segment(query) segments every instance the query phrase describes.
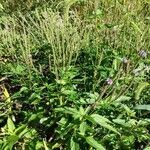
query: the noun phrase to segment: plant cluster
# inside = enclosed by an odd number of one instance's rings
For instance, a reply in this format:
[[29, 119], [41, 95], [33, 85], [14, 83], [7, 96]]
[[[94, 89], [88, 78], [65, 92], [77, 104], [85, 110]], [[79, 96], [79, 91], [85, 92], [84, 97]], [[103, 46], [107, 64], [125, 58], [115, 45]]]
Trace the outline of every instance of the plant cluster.
[[150, 3], [146, 0], [133, 0], [132, 2], [123, 0], [118, 1], [80, 0], [74, 0], [52, 1], [40, 0], [17, 1], [1, 1], [0, 6], [0, 90], [0, 150], [90, 150], [150, 150], [150, 144], [150, 54], [149, 35], [150, 31], [149, 20], [149, 9]]

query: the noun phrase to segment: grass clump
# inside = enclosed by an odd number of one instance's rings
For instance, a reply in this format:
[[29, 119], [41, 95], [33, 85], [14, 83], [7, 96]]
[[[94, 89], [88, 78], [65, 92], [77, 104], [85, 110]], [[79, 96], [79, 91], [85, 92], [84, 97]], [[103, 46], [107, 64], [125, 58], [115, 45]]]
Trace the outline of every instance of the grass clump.
[[[0, 124], [1, 128], [0, 135], [0, 148], [5, 150], [10, 149], [30, 149], [43, 149], [86, 150], [103, 149], [114, 150], [126, 149], [124, 150], [148, 149], [150, 145], [149, 123], [150, 95], [150, 82], [149, 73], [150, 69], [149, 48], [149, 2], [140, 0], [139, 1], [133, 0], [132, 3], [128, 1], [99, 1], [95, 0], [85, 1], [71, 1], [67, 0], [50, 2], [50, 1], [43, 0], [41, 1], [11, 1], [1, 2], [0, 9], [0, 79]], [[12, 3], [16, 7], [9, 7]]]

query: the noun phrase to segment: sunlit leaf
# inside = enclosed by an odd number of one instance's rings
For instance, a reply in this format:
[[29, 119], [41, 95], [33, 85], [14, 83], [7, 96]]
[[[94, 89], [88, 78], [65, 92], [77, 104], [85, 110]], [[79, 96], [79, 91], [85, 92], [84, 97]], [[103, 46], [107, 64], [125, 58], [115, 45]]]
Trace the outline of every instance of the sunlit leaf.
[[16, 135], [12, 135], [8, 137], [7, 140], [8, 146], [10, 150], [12, 149], [14, 144], [19, 140], [19, 137]]
[[53, 149], [60, 148], [61, 144], [57, 143], [53, 145], [52, 148]]
[[90, 136], [86, 138], [86, 142], [91, 146], [97, 149], [98, 150], [105, 150], [105, 149], [100, 143], [96, 141], [93, 137]]
[[68, 107], [64, 107], [66, 108], [55, 108], [56, 113], [57, 112], [60, 112], [68, 114], [79, 114], [79, 111], [74, 108]]
[[4, 93], [3, 93], [6, 100], [9, 102], [11, 101], [10, 96], [7, 89], [4, 87]]
[[75, 142], [73, 137], [72, 136], [70, 143], [70, 150], [80, 150], [79, 145], [77, 142]]
[[42, 142], [38, 141], [37, 142], [35, 148], [37, 150], [41, 150], [44, 146]]
[[28, 134], [29, 131], [26, 125], [22, 125], [16, 129], [14, 133], [17, 135], [18, 135], [19, 138], [21, 138], [25, 136], [27, 132]]
[[43, 142], [43, 143], [45, 150], [50, 150], [47, 145], [47, 143], [44, 139]]
[[150, 105], [146, 104], [148, 105], [138, 105], [134, 108], [137, 109], [142, 110], [146, 110], [150, 111]]
[[1, 5], [3, 4], [0, 4], [0, 11], [4, 9], [5, 8]]
[[10, 117], [7, 119], [7, 123], [8, 131], [9, 133], [13, 133], [15, 129], [15, 126], [13, 122]]
[[114, 101], [115, 102], [120, 103], [121, 102], [128, 101], [132, 98], [131, 97], [125, 96], [121, 96]]
[[144, 149], [145, 150], [150, 150], [150, 146], [149, 146]]
[[80, 133], [80, 134], [84, 136], [87, 128], [87, 126], [86, 122], [82, 122], [80, 125], [79, 129]]
[[143, 82], [145, 83], [140, 83], [138, 86], [136, 91], [135, 92], [135, 99], [138, 100], [140, 99], [141, 92], [148, 86], [150, 85], [148, 82]]
[[[104, 128], [106, 128], [118, 134], [121, 134], [113, 126], [109, 124], [111, 123], [111, 121], [109, 121], [107, 118], [104, 117], [97, 114], [93, 114], [90, 117], [92, 118], [91, 120], [88, 120], [93, 122], [93, 121], [101, 126], [103, 126]], [[92, 119], [93, 119], [93, 120]]]

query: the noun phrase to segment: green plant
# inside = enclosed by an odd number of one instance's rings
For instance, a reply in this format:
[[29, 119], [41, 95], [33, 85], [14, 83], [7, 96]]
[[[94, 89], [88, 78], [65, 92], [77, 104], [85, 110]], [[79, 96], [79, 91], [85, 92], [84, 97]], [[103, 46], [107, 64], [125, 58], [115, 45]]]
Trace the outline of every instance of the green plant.
[[[133, 0], [132, 2], [123, 0], [117, 1], [105, 0], [99, 1], [95, 0], [63, 1], [51, 1], [46, 3], [46, 0], [38, 1], [31, 0], [27, 1], [17, 1], [14, 5], [18, 6], [10, 8], [12, 1], [2, 2], [0, 21], [0, 85], [5, 87], [8, 90], [0, 91], [0, 98], [6, 96], [6, 98], [0, 99], [0, 149], [5, 150], [17, 149], [38, 150], [43, 149], [47, 150], [51, 149], [78, 150], [101, 150], [105, 149], [124, 150], [149, 149], [150, 139], [149, 99], [150, 95], [149, 76], [149, 23], [149, 2], [140, 0], [139, 1]], [[37, 6], [40, 2], [41, 6]]]

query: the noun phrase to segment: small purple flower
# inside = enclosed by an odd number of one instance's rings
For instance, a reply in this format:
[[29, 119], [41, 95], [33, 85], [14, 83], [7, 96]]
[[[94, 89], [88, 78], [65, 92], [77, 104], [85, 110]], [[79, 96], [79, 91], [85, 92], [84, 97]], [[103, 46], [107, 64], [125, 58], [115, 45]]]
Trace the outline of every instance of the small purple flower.
[[108, 85], [112, 85], [113, 84], [113, 80], [109, 78], [106, 80], [106, 82]]
[[139, 54], [140, 57], [145, 58], [147, 57], [147, 52], [143, 50], [140, 50], [138, 54]]

